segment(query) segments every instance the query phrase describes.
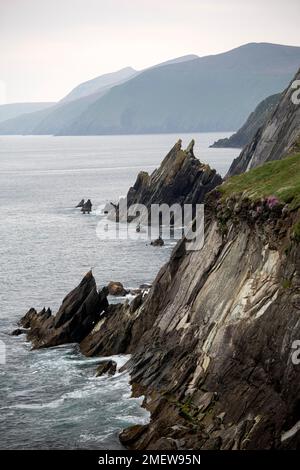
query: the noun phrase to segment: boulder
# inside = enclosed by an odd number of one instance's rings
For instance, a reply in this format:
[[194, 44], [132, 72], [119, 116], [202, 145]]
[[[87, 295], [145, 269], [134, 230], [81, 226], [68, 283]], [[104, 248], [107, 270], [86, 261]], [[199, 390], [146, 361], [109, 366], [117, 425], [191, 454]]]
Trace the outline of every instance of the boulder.
[[124, 287], [122, 283], [121, 282], [111, 281], [110, 281], [107, 287], [109, 295], [116, 296], [125, 296], [128, 292]]

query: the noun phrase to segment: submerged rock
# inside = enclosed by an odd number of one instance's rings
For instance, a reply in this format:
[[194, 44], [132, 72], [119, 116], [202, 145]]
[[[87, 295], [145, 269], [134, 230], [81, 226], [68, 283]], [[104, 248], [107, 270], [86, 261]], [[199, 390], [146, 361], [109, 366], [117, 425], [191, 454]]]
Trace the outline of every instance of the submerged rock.
[[96, 376], [98, 377], [106, 374], [111, 376], [115, 375], [117, 368], [117, 364], [115, 361], [111, 360], [107, 360], [100, 363], [96, 370]]

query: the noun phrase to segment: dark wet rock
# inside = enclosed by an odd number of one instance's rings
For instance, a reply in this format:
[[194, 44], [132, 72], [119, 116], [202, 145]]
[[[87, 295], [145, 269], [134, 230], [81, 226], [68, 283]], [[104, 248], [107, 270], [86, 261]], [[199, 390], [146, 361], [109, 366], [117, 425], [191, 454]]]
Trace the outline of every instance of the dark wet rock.
[[125, 289], [122, 283], [121, 282], [111, 281], [110, 281], [107, 287], [109, 295], [116, 296], [123, 296], [127, 295], [129, 291]]
[[25, 328], [29, 328], [27, 335], [28, 339], [32, 342], [34, 348], [46, 347], [75, 342], [80, 342], [91, 331], [103, 312], [107, 309], [108, 305], [107, 296], [107, 289], [103, 289], [98, 293], [94, 277], [90, 270], [85, 276], [79, 285], [66, 296], [56, 315], [52, 315], [50, 309], [44, 309], [39, 313], [33, 308], [28, 311], [25, 316], [21, 319], [20, 324]]
[[85, 200], [83, 199], [77, 204], [76, 208], [80, 208], [84, 206], [85, 202]]
[[20, 328], [16, 328], [18, 329], [13, 330], [11, 334], [13, 336], [18, 336], [24, 334], [28, 333], [27, 332], [27, 329], [23, 328], [24, 329]]
[[158, 239], [151, 241], [151, 245], [154, 246], [159, 247], [157, 246], [162, 246], [164, 245], [164, 241], [160, 236]]
[[92, 210], [92, 204], [90, 199], [88, 199], [83, 205], [81, 209], [81, 210], [83, 213], [83, 214], [87, 213], [89, 214]]
[[117, 364], [115, 361], [111, 360], [107, 360], [100, 363], [96, 370], [96, 376], [98, 377], [106, 374], [111, 376], [115, 375], [115, 374], [117, 370]]

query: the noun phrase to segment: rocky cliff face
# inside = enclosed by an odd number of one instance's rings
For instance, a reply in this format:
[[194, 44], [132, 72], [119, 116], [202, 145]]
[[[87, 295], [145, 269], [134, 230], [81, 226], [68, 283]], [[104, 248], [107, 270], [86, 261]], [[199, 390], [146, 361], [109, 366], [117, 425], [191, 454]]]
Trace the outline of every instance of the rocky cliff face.
[[[294, 448], [300, 446], [299, 419], [300, 368], [292, 363], [293, 341], [300, 338], [300, 268], [299, 241], [295, 229], [300, 214], [279, 203], [273, 205], [271, 200], [254, 202], [237, 196], [224, 200], [216, 193], [211, 195], [207, 205], [206, 241], [202, 251], [185, 253], [184, 240], [178, 244], [169, 263], [162, 268], [147, 299], [128, 321], [128, 340], [125, 351], [134, 353], [129, 365], [135, 395], [145, 394], [145, 405], [153, 415], [149, 425], [130, 428], [121, 434], [121, 441], [132, 449], [165, 449], [188, 448], [211, 449], [249, 449]], [[116, 336], [119, 319], [111, 317], [108, 321]], [[103, 342], [99, 354], [112, 353]]]
[[[300, 446], [299, 421], [300, 368], [291, 361], [293, 341], [300, 339], [300, 261], [299, 240], [296, 229], [300, 214], [279, 203], [271, 204], [268, 200], [255, 202], [235, 196], [224, 199], [216, 190], [210, 196], [206, 206], [206, 239], [204, 247], [200, 251], [186, 252], [184, 239], [179, 242], [169, 262], [161, 269], [148, 296], [137, 296], [131, 304], [109, 306], [95, 294], [93, 277], [90, 272], [78, 288], [67, 296], [59, 312], [47, 327], [43, 320], [41, 327], [36, 313], [29, 312], [21, 322], [24, 327], [30, 327], [29, 337], [37, 348], [79, 340], [82, 353], [102, 356], [125, 352], [134, 354], [126, 367], [130, 370], [134, 395], [145, 394], [144, 405], [151, 411], [151, 421], [148, 425], [129, 428], [121, 433], [121, 440], [127, 447], [135, 449], [247, 449], [294, 448]], [[82, 299], [96, 296], [91, 308], [82, 309]], [[92, 288], [82, 295], [88, 284]]]
[[[201, 163], [195, 156], [193, 151], [194, 145], [194, 140], [190, 143], [186, 150], [182, 150], [182, 143], [180, 139], [169, 152], [162, 162], [159, 168], [150, 175], [146, 172], [140, 172], [133, 187], [130, 188], [127, 195], [127, 207], [142, 203], [148, 210], [148, 214], [143, 214], [136, 219], [146, 223], [151, 221], [147, 219], [152, 204], [166, 204], [170, 205], [177, 204], [183, 205], [188, 204], [194, 205], [203, 202], [206, 194], [218, 185], [222, 183], [222, 178], [215, 170], [210, 168], [209, 165]], [[129, 218], [126, 212], [118, 211], [119, 220], [124, 221]], [[110, 213], [110, 217], [114, 215], [114, 210]]]
[[[228, 177], [242, 173], [249, 169], [253, 168], [262, 164], [267, 161], [280, 159], [292, 149], [294, 145], [299, 145], [300, 133], [300, 108], [299, 104], [294, 104], [291, 98], [295, 91], [290, 84], [282, 96], [278, 105], [268, 120], [257, 132], [254, 138], [243, 150], [238, 158], [234, 160], [227, 175]], [[300, 79], [300, 70], [299, 70], [291, 83]]]
[[[282, 222], [282, 216], [271, 211], [263, 214], [260, 221], [251, 218], [251, 204], [229, 201], [224, 206], [216, 205], [207, 226], [205, 247], [199, 252], [185, 253], [182, 244], [178, 245], [170, 262], [160, 272], [152, 290], [135, 323], [135, 329], [144, 324], [151, 325], [137, 345], [130, 366], [133, 385], [136, 394], [146, 393], [145, 406], [152, 412], [152, 422], [147, 426], [129, 429], [121, 435], [121, 441], [132, 448], [262, 449], [299, 446], [300, 435], [292, 432], [290, 438], [285, 440], [286, 433], [299, 421], [299, 387], [300, 369], [291, 362], [292, 343], [300, 337], [299, 311], [300, 307], [299, 272], [300, 266], [299, 246], [289, 235], [295, 215], [288, 215]], [[238, 220], [234, 213], [234, 206], [239, 212]], [[225, 214], [227, 219], [226, 229], [223, 225]]]
[[263, 100], [255, 109], [250, 115], [247, 120], [240, 129], [229, 138], [220, 139], [210, 146], [213, 148], [242, 148], [248, 144], [255, 136], [260, 127], [264, 125], [268, 120], [279, 102], [281, 94], [275, 94]]
[[[56, 316], [44, 310], [39, 314], [32, 308], [21, 321], [21, 325], [29, 330], [27, 334], [35, 347], [53, 346], [67, 342], [78, 342], [83, 353], [89, 356], [107, 356], [120, 353], [131, 353], [132, 357], [125, 367], [130, 371], [134, 395], [145, 395], [144, 405], [151, 413], [151, 422], [143, 426], [135, 426], [123, 431], [120, 438], [124, 445], [133, 449], [292, 449], [300, 447], [300, 367], [294, 357], [295, 344], [300, 338], [300, 154], [295, 153], [289, 157], [268, 163], [230, 180], [207, 195], [205, 209], [205, 244], [199, 251], [187, 251], [185, 239], [179, 241], [168, 263], [161, 268], [149, 293], [137, 295], [131, 303], [108, 305], [106, 288], [98, 292], [92, 273], [88, 273], [78, 287], [65, 298]], [[134, 189], [128, 192], [132, 202], [160, 202], [171, 194], [173, 204], [177, 189], [168, 181], [184, 184], [182, 168], [191, 166], [200, 177], [190, 180], [190, 193], [180, 190], [179, 201], [196, 201], [206, 172], [198, 161], [194, 162], [191, 145], [185, 152], [178, 143], [166, 158], [160, 169], [145, 178], [139, 177]], [[277, 139], [273, 146], [274, 151], [281, 148], [281, 141], [290, 142], [299, 129], [294, 127], [298, 115], [293, 108], [287, 119], [293, 129], [286, 128], [286, 121], [276, 123], [286, 134], [273, 129]]]

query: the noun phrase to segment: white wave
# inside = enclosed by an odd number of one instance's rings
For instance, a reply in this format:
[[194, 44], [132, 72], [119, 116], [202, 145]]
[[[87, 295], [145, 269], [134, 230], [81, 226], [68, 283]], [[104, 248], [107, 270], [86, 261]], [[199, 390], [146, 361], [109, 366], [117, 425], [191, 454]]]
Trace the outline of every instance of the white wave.
[[45, 408], [56, 408], [63, 404], [64, 400], [65, 399], [62, 398], [55, 400], [48, 403], [38, 404], [18, 404], [10, 406], [9, 408], [34, 410], [37, 410]]

